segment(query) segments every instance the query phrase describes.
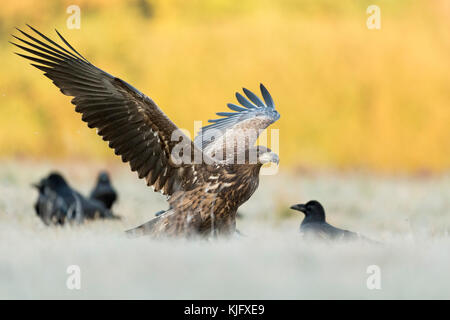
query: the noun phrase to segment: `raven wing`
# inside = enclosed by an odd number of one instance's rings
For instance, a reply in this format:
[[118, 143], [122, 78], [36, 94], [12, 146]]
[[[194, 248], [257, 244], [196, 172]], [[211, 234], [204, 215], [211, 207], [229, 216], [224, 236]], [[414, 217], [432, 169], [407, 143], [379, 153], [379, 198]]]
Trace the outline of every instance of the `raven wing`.
[[223, 157], [217, 160], [223, 160], [227, 155], [226, 151], [231, 152], [235, 152], [236, 147], [243, 142], [240, 146], [245, 150], [254, 145], [260, 133], [271, 124], [278, 120], [280, 116], [275, 107], [273, 100], [270, 94], [263, 84], [260, 84], [260, 88], [264, 101], [248, 89], [242, 88], [247, 98], [236, 91], [236, 97], [241, 106], [229, 102], [228, 108], [236, 112], [220, 112], [216, 114], [223, 118], [208, 120], [211, 124], [202, 128], [194, 141], [197, 146], [201, 147], [204, 153], [214, 158]]
[[353, 232], [335, 227], [325, 222], [309, 222], [311, 223], [302, 224], [300, 230], [303, 233], [307, 236], [312, 236], [319, 239], [326, 240], [355, 240], [359, 238], [358, 234]]
[[[195, 172], [200, 166], [185, 164], [177, 165], [172, 161], [171, 154], [174, 147], [179, 141], [172, 141], [172, 135], [178, 128], [163, 112], [154, 101], [124, 81], [107, 73], [93, 65], [79, 53], [56, 31], [58, 35], [67, 47], [61, 46], [32, 27], [27, 26], [43, 39], [39, 40], [19, 29], [18, 30], [25, 38], [14, 37], [26, 46], [10, 42], [25, 51], [32, 54], [32, 56], [16, 53], [20, 56], [32, 61], [31, 65], [43, 71], [45, 76], [51, 79], [63, 94], [75, 97], [70, 101], [76, 106], [75, 111], [82, 114], [82, 120], [87, 122], [89, 128], [96, 128], [99, 135], [115, 150], [115, 154], [122, 157], [123, 162], [129, 162], [132, 171], [137, 171], [139, 178], [145, 178], [148, 185], [154, 187], [155, 191], [160, 191], [164, 194], [171, 195], [178, 190], [183, 190], [193, 185], [197, 180]], [[191, 154], [194, 154], [195, 146], [190, 139], [179, 133], [179, 138], [187, 139], [191, 146]]]

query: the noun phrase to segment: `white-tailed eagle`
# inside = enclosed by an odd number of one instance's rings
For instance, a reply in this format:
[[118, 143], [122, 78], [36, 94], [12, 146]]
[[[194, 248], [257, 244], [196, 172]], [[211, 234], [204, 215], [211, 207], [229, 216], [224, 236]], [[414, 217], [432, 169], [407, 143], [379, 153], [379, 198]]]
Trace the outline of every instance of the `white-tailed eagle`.
[[[234, 112], [218, 113], [222, 118], [211, 120], [212, 124], [202, 128], [200, 135], [193, 141], [186, 137], [151, 99], [126, 82], [94, 66], [80, 54], [56, 31], [66, 47], [58, 44], [35, 29], [29, 26], [41, 39], [18, 29], [24, 38], [13, 36], [20, 42], [12, 43], [29, 54], [18, 53], [18, 55], [32, 61], [32, 65], [42, 71], [66, 95], [75, 97], [70, 100], [90, 128], [96, 128], [98, 133], [124, 162], [129, 162], [132, 171], [136, 171], [139, 178], [145, 178], [148, 185], [168, 196], [169, 209], [146, 223], [134, 229], [133, 233], [140, 232], [154, 236], [228, 235], [235, 232], [235, 218], [238, 207], [250, 198], [258, 186], [260, 168], [264, 163], [273, 162], [278, 164], [278, 156], [265, 146], [253, 146], [260, 132], [280, 117], [267, 89], [261, 84], [262, 99], [244, 88], [245, 97], [237, 92], [236, 97], [241, 106], [234, 104], [227, 105]], [[178, 150], [182, 140], [187, 148]], [[176, 161], [181, 157], [183, 161]]]

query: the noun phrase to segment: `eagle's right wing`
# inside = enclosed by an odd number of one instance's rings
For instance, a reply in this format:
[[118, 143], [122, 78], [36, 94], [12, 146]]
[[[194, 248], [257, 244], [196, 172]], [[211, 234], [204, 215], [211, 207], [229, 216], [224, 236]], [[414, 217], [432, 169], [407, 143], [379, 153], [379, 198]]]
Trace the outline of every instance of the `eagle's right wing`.
[[[124, 81], [109, 74], [94, 66], [81, 55], [57, 32], [67, 48], [61, 46], [30, 26], [28, 26], [42, 38], [42, 41], [20, 30], [24, 38], [14, 37], [23, 44], [12, 43], [32, 55], [16, 54], [34, 62], [33, 66], [43, 71], [45, 76], [51, 79], [63, 94], [74, 97], [71, 102], [76, 106], [75, 110], [82, 114], [82, 120], [86, 122], [90, 128], [96, 128], [99, 135], [114, 149], [116, 154], [121, 156], [124, 162], [129, 162], [132, 171], [137, 171], [139, 178], [145, 178], [148, 185], [167, 195], [171, 195], [178, 190], [188, 189], [197, 180], [195, 170], [200, 167], [188, 164], [176, 164], [172, 161], [171, 156], [173, 149], [178, 142], [172, 140], [172, 135], [178, 128], [163, 112], [154, 101]], [[191, 154], [196, 148], [190, 139], [183, 135], [191, 145]]]
[[197, 146], [201, 147], [204, 153], [218, 160], [226, 160], [227, 155], [232, 155], [240, 146], [244, 151], [254, 145], [260, 133], [270, 125], [279, 119], [280, 115], [276, 109], [272, 98], [270, 94], [263, 84], [260, 84], [260, 88], [264, 101], [245, 87], [243, 90], [247, 98], [237, 92], [236, 97], [241, 106], [229, 102], [228, 108], [236, 112], [221, 112], [217, 113], [221, 118], [207, 121], [213, 123], [202, 128], [194, 141]]

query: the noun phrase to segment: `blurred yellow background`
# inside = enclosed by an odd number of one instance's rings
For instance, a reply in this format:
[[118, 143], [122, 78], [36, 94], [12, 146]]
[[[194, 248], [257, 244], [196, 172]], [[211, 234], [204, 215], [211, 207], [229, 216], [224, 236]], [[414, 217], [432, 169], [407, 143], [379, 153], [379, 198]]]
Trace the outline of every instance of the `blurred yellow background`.
[[[282, 167], [328, 167], [340, 169], [359, 168], [388, 172], [445, 171], [450, 167], [450, 0], [425, 1], [287, 0], [276, 1], [254, 0], [229, 1], [223, 0], [155, 0], [115, 1], [107, 0], [73, 1], [25, 1], [5, 1], [0, 12], [0, 60], [2, 65], [0, 75], [0, 157], [108, 159], [115, 156], [105, 143], [80, 120], [81, 116], [75, 113], [68, 97], [64, 96], [42, 74], [13, 53], [16, 49], [8, 43], [16, 26], [24, 28], [27, 22], [57, 40], [53, 29], [57, 28], [74, 47], [95, 65], [125, 80], [154, 99], [173, 121], [181, 127], [193, 131], [193, 121], [215, 118], [214, 112], [226, 111], [226, 103], [235, 102], [234, 93], [244, 86], [257, 93], [260, 81], [265, 84], [273, 96], [282, 118], [272, 127], [280, 129], [280, 155]], [[369, 30], [366, 26], [367, 6], [377, 4], [381, 10], [381, 30]], [[69, 30], [66, 25], [67, 7], [75, 3], [81, 7], [81, 28]]]

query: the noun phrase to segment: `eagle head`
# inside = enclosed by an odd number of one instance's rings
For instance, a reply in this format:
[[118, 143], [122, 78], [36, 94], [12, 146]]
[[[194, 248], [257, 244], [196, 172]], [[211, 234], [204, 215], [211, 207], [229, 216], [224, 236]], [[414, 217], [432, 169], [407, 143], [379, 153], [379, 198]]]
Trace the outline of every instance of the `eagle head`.
[[258, 146], [257, 157], [258, 164], [265, 165], [263, 164], [270, 163], [274, 163], [279, 164], [279, 156], [268, 148], [263, 146]]

